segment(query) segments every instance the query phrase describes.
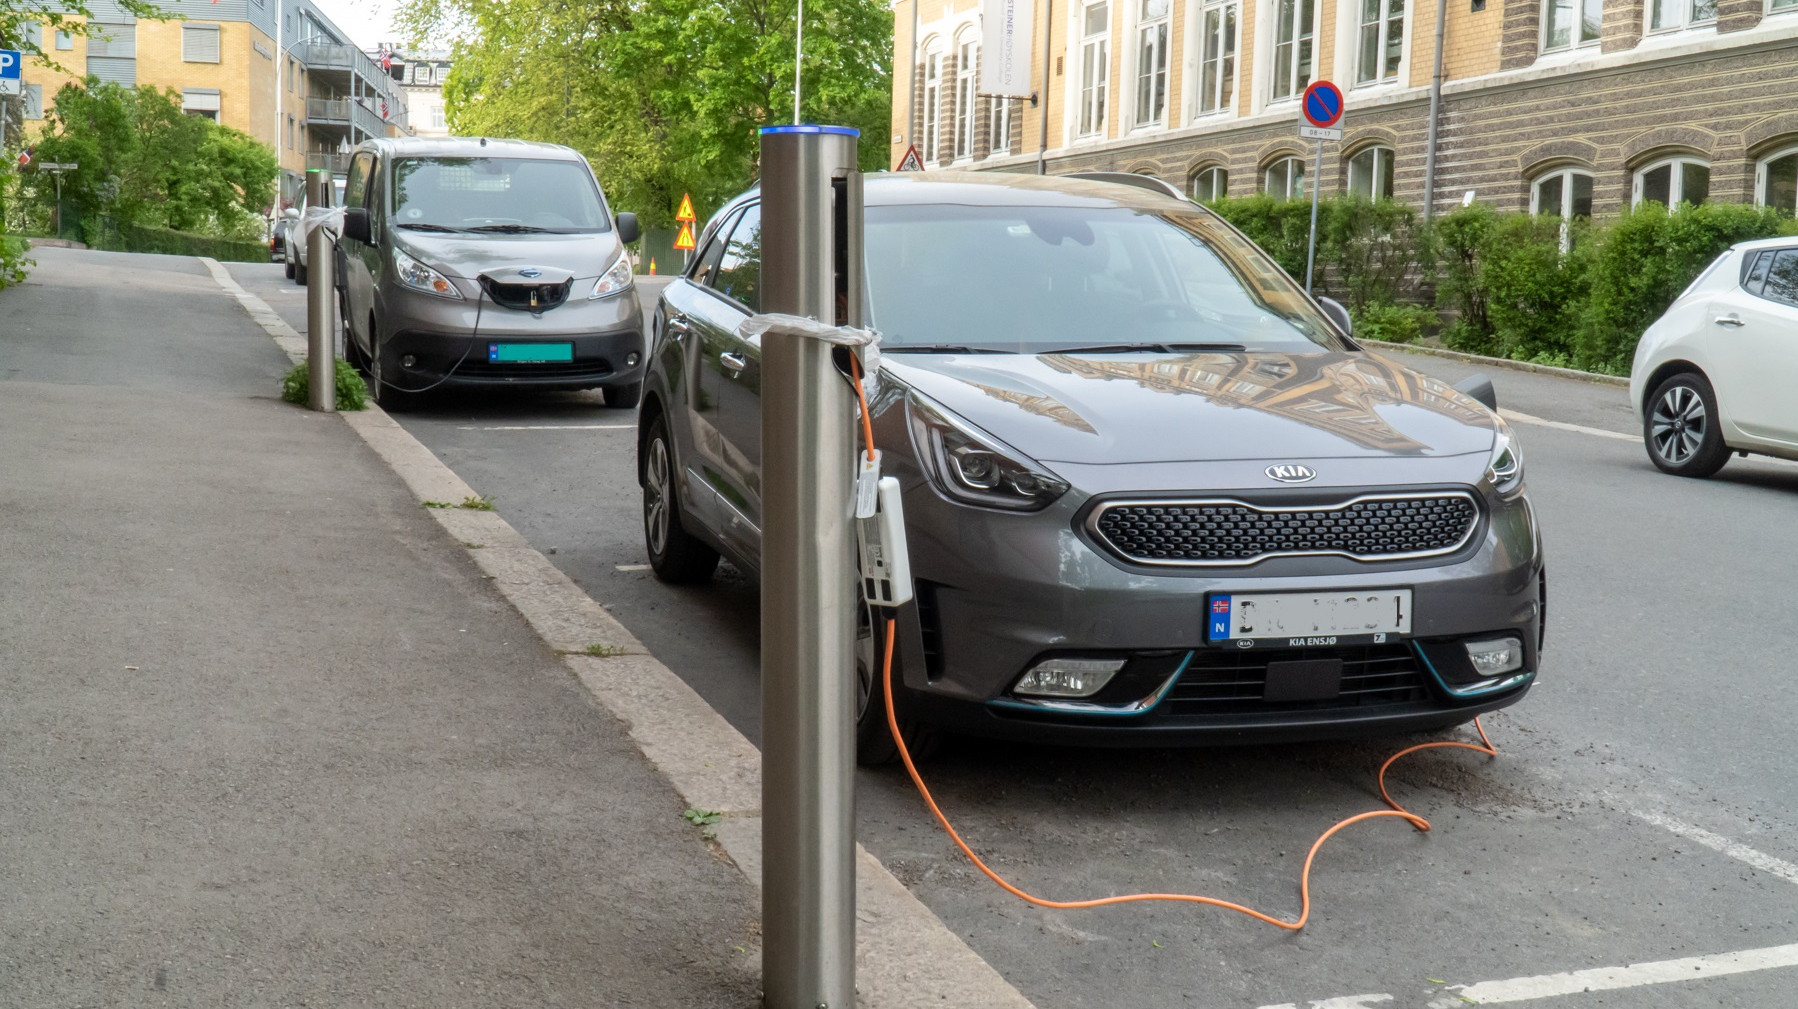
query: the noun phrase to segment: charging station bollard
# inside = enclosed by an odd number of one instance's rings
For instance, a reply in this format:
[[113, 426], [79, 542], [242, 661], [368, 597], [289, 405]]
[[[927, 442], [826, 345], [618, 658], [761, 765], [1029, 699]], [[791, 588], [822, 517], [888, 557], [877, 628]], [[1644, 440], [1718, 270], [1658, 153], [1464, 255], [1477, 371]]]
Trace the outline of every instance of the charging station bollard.
[[[334, 266], [333, 242], [322, 224], [312, 228], [307, 237], [308, 276], [307, 281], [309, 407], [316, 411], [335, 411]], [[309, 209], [329, 207], [332, 202], [333, 185], [330, 172], [311, 169], [306, 176]]]
[[[762, 339], [762, 489], [763, 983], [765, 1009], [852, 1009], [854, 1002], [855, 909], [854, 824], [855, 615], [859, 591], [855, 574], [852, 486], [856, 451], [852, 390], [832, 361], [833, 346], [819, 340], [769, 332]], [[852, 326], [861, 323], [861, 175], [856, 171], [858, 130], [843, 127], [785, 126], [762, 128], [762, 310]]]

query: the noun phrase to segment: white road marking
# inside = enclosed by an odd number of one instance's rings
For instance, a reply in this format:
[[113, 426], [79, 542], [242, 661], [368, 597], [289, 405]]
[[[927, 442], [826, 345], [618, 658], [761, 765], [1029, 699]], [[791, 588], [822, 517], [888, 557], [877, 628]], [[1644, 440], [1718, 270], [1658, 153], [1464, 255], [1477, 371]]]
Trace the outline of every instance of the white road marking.
[[615, 570], [622, 572], [634, 572], [650, 570], [651, 566], [647, 564], [630, 564], [626, 565], [615, 565]]
[[1482, 1005], [1524, 1001], [1591, 991], [1612, 990], [1716, 977], [1763, 970], [1798, 966], [1798, 944], [1783, 946], [1549, 975], [1488, 982], [1458, 988], [1459, 994]]
[[1664, 815], [1636, 810], [1627, 810], [1630, 815], [1736, 859], [1762, 871], [1798, 885], [1798, 865], [1775, 857], [1699, 827]]
[[[1391, 994], [1368, 994], [1362, 995], [1338, 997], [1321, 1000], [1315, 1000], [1307, 1003], [1307, 1009], [1367, 1009], [1376, 1004], [1394, 1001]], [[1299, 1009], [1298, 1005], [1291, 1003], [1261, 1007], [1261, 1009]]]
[[458, 430], [503, 431], [577, 430], [635, 430], [636, 424], [598, 424], [596, 425], [510, 425], [488, 426], [459, 426]]
[[1638, 436], [1629, 434], [1545, 419], [1507, 409], [1500, 409], [1499, 414], [1506, 419], [1517, 422], [1606, 438], [1617, 439], [1634, 443], [1641, 441]]

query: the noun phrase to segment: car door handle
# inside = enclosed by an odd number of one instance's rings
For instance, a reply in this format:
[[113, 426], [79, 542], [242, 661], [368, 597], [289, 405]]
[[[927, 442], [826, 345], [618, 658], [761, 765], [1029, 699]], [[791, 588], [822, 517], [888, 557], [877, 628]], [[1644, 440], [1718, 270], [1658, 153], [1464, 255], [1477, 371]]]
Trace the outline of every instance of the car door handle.
[[725, 353], [720, 355], [719, 360], [724, 369], [734, 377], [740, 374], [747, 367], [747, 360], [743, 356], [733, 353]]
[[1716, 325], [1732, 328], [1738, 328], [1746, 324], [1739, 316], [1734, 313], [1717, 317], [1713, 320]]
[[665, 327], [668, 332], [678, 337], [691, 333], [691, 324], [682, 316], [671, 316], [666, 320]]

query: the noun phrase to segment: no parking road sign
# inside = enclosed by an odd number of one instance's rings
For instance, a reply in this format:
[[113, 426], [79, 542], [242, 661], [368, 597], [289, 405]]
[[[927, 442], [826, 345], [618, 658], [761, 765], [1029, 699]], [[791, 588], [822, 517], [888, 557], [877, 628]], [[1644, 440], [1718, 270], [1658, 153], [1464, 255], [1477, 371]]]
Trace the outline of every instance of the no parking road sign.
[[1337, 86], [1325, 79], [1311, 83], [1304, 93], [1301, 107], [1303, 115], [1311, 126], [1319, 128], [1332, 128], [1342, 119], [1344, 108], [1343, 95]]
[[0, 95], [16, 95], [21, 93], [22, 56], [20, 51], [0, 49]]

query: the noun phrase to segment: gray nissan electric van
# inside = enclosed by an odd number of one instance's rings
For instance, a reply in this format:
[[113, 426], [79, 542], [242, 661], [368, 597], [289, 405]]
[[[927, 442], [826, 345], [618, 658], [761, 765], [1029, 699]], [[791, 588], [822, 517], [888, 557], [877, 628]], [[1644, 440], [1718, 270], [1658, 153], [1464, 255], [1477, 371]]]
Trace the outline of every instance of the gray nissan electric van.
[[642, 321], [625, 244], [639, 237], [634, 214], [612, 214], [591, 169], [579, 153], [566, 147], [510, 140], [385, 138], [366, 141], [353, 154], [344, 195], [344, 224], [338, 246], [337, 286], [346, 329], [346, 358], [367, 372], [376, 401], [388, 409], [404, 409], [423, 393], [440, 386], [525, 386], [548, 389], [602, 389], [607, 407], [634, 407], [640, 396], [645, 354]]

